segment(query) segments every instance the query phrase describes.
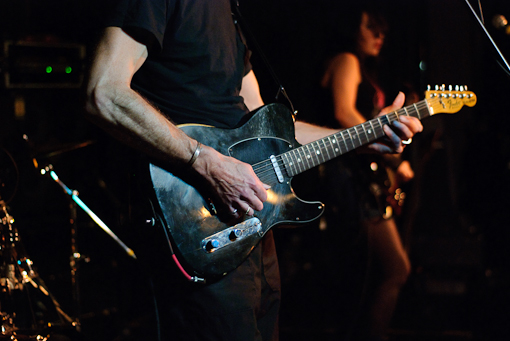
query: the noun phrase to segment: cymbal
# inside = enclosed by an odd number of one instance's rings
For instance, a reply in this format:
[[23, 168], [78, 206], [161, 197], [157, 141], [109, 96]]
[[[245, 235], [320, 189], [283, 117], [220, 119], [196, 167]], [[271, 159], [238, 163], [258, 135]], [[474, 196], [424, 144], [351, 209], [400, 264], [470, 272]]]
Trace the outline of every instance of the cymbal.
[[43, 148], [35, 153], [33, 157], [37, 159], [46, 159], [50, 158], [78, 149], [94, 144], [96, 141], [92, 140], [88, 140], [83, 142], [73, 143], [62, 144], [55, 146], [47, 147]]

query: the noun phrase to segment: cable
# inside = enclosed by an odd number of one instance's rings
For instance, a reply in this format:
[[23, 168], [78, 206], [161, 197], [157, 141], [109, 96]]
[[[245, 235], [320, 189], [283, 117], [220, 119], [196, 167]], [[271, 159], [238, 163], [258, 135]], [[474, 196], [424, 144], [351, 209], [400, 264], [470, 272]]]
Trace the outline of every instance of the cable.
[[173, 260], [180, 271], [184, 276], [184, 277], [190, 281], [195, 282], [206, 283], [206, 279], [198, 277], [189, 275], [182, 265], [181, 264], [174, 252], [171, 242], [170, 237], [168, 233], [166, 225], [164, 224], [162, 219], [155, 211], [153, 203], [149, 200], [155, 219], [159, 222], [164, 232], [170, 252]]

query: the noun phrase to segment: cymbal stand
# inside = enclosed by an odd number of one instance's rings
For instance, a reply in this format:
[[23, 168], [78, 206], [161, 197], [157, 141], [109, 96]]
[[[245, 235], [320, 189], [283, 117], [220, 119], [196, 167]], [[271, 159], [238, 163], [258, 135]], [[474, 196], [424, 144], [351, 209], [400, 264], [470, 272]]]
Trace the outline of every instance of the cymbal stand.
[[[2, 243], [0, 247], [3, 262], [0, 265], [0, 284], [2, 291], [9, 295], [15, 289], [19, 289], [23, 286], [21, 278], [16, 278], [15, 267], [13, 256], [12, 247], [17, 240], [17, 232], [15, 235], [12, 227], [13, 219], [7, 212], [5, 203], [0, 196], [0, 206], [1, 210], [4, 214], [0, 220], [0, 227], [2, 227], [1, 235], [1, 241]], [[1, 330], [1, 335], [12, 334], [16, 329], [13, 318], [14, 312], [9, 313], [6, 309], [4, 302], [0, 302]], [[3, 231], [6, 226], [9, 231]]]
[[54, 170], [53, 166], [51, 164], [41, 169], [41, 175], [49, 174], [51, 178], [61, 186], [66, 194], [69, 195], [72, 200], [70, 205], [71, 213], [71, 223], [72, 227], [71, 238], [71, 242], [72, 254], [70, 258], [71, 273], [71, 277], [73, 288], [73, 296], [77, 309], [79, 308], [79, 294], [77, 277], [78, 275], [78, 261], [83, 259], [87, 260], [87, 258], [82, 256], [78, 251], [77, 242], [77, 225], [76, 221], [77, 211], [77, 206], [78, 206], [91, 217], [94, 222], [98, 225], [113, 239], [119, 244], [130, 257], [137, 259], [134, 251], [125, 245], [108, 227], [79, 197], [79, 194], [77, 190], [73, 190], [66, 186], [60, 179]]
[[[8, 212], [6, 204], [0, 196], [0, 211], [2, 214], [0, 220], [0, 233], [1, 237], [0, 252], [1, 257], [0, 270], [0, 287], [5, 298], [11, 297], [15, 291], [23, 291], [25, 284], [29, 283], [36, 289], [49, 298], [53, 304], [56, 311], [61, 319], [65, 321], [79, 331], [79, 322], [68, 315], [61, 309], [60, 305], [46, 287], [42, 280], [33, 269], [33, 262], [26, 254], [24, 248], [22, 247], [18, 231], [13, 225], [14, 219]], [[1, 327], [0, 335], [15, 335], [18, 329], [15, 325], [14, 321], [16, 314], [14, 307], [10, 307], [11, 311], [3, 311], [6, 307], [0, 305]], [[35, 327], [35, 318], [33, 318]]]

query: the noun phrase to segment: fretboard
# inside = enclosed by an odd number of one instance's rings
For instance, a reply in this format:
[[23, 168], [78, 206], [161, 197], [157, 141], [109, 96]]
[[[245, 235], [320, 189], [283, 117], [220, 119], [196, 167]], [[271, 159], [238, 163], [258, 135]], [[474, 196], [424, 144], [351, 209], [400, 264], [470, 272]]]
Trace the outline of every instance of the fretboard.
[[397, 121], [404, 115], [418, 118], [420, 120], [430, 115], [429, 107], [426, 99], [409, 106], [405, 107], [391, 113], [373, 119], [318, 140], [294, 149], [279, 156], [283, 162], [288, 175], [294, 176], [364, 145], [368, 144], [384, 136], [383, 125], [392, 125], [392, 122]]

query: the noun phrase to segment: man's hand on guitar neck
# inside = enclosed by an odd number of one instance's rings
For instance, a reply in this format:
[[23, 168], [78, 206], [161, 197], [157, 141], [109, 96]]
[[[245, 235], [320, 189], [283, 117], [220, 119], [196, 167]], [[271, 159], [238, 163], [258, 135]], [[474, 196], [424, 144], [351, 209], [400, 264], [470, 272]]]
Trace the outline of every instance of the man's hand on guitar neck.
[[[415, 134], [422, 131], [423, 127], [419, 119], [415, 118], [415, 117], [401, 116], [399, 121], [394, 121], [391, 128], [386, 125], [383, 128], [387, 136], [383, 139], [368, 145], [368, 148], [379, 153], [400, 153], [403, 151], [404, 147], [403, 141], [411, 139]], [[404, 105], [405, 100], [405, 96], [401, 91], [391, 105], [381, 110], [380, 116], [382, 116], [399, 109]]]
[[255, 174], [251, 166], [234, 158], [222, 154], [210, 147], [204, 146], [200, 155], [192, 166], [206, 181], [223, 207], [216, 207], [221, 212], [226, 212], [234, 217], [238, 217], [244, 214], [249, 215], [253, 215], [254, 211], [259, 211], [263, 209], [263, 203], [267, 198], [266, 190], [270, 188], [270, 186], [263, 184]]

